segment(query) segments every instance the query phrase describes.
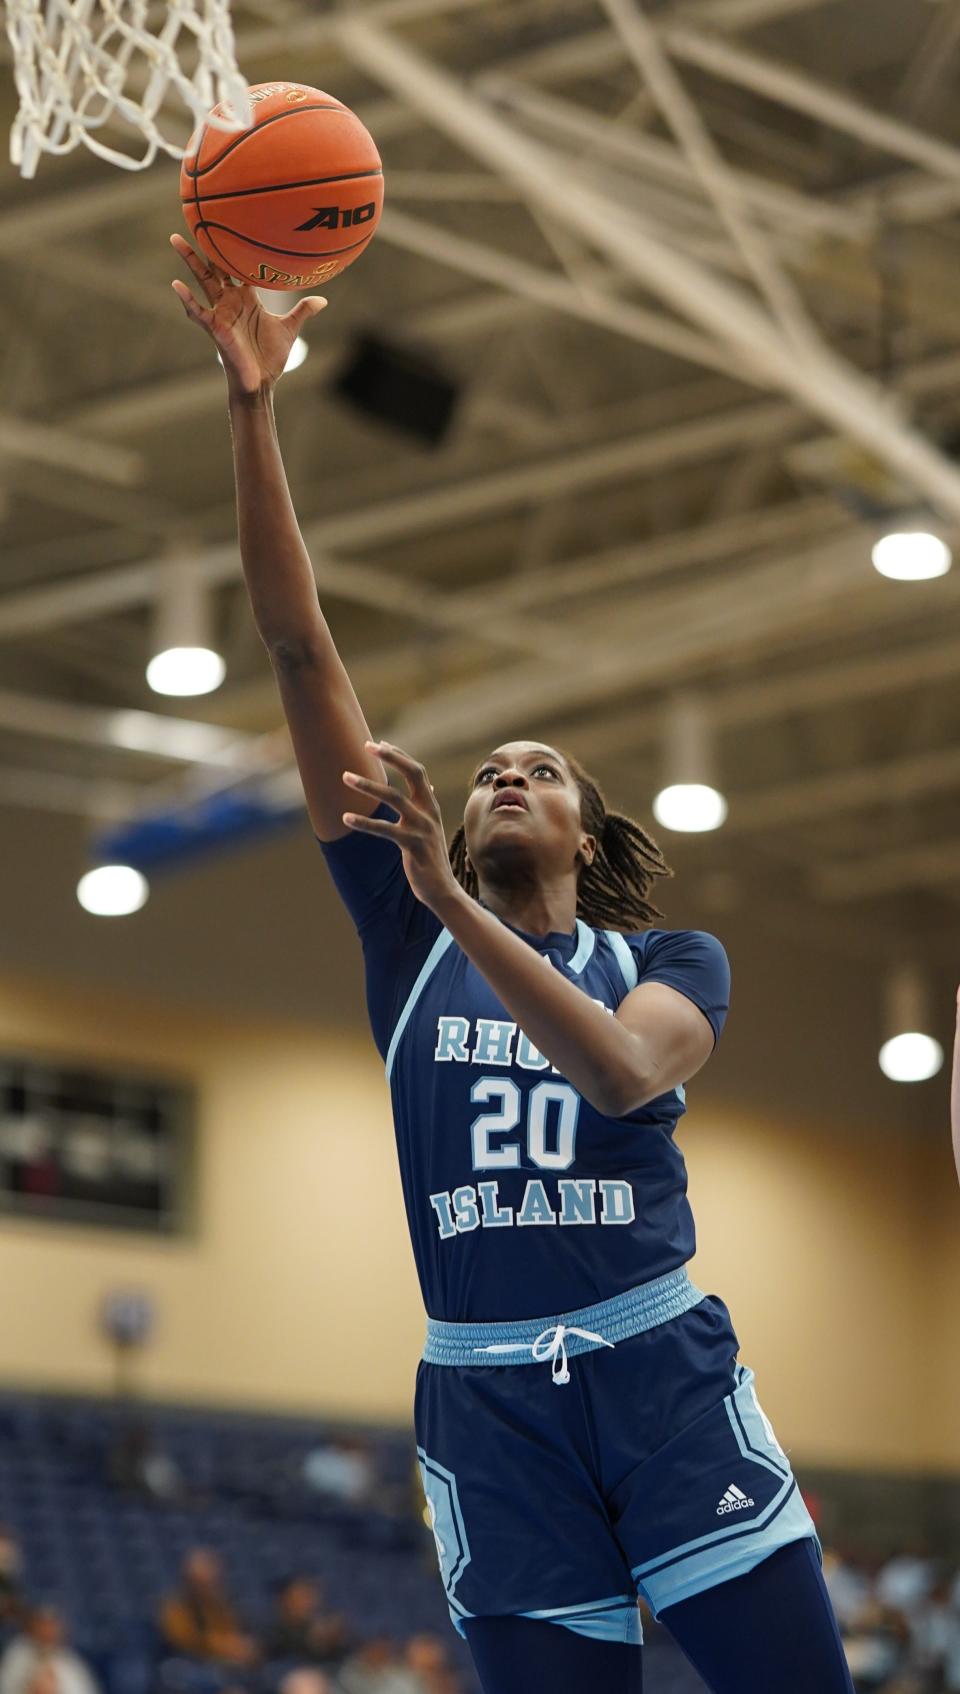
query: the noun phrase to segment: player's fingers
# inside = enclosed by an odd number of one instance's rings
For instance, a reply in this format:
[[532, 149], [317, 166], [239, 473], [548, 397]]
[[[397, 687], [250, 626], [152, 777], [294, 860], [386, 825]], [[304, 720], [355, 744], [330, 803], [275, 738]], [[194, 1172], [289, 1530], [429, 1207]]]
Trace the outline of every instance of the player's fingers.
[[325, 297], [311, 296], [297, 304], [287, 315], [287, 321], [298, 334], [312, 317], [316, 316], [326, 307], [328, 303]]
[[185, 238], [178, 234], [172, 234], [169, 243], [200, 280], [204, 278], [210, 279], [222, 288], [227, 280], [225, 273], [203, 256], [199, 254]]
[[223, 276], [208, 263], [201, 259], [185, 239], [177, 235], [171, 235], [170, 240], [171, 244], [196, 278], [210, 305], [215, 305], [224, 291], [225, 283]]
[[186, 284], [178, 280], [174, 280], [171, 285], [189, 318], [203, 327], [209, 329], [212, 321], [212, 311], [201, 307]]
[[350, 771], [343, 771], [342, 778], [344, 784], [378, 799], [382, 803], [390, 804], [399, 812], [406, 815], [412, 805], [412, 797], [387, 783], [382, 783]]
[[382, 742], [367, 742], [367, 746], [379, 756], [386, 765], [392, 766], [403, 774], [410, 785], [411, 792], [427, 801], [432, 797], [433, 791], [424, 766], [412, 757], [390, 743]]
[[343, 822], [351, 829], [357, 832], [380, 836], [394, 840], [401, 847], [413, 845], [413, 839], [408, 831], [403, 830], [401, 826], [382, 819], [374, 819], [361, 814], [342, 813]]

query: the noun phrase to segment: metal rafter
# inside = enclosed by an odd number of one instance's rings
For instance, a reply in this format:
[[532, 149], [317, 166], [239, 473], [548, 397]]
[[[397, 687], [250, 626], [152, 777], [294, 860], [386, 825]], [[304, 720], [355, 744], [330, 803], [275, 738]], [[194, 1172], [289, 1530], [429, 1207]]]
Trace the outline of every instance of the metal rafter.
[[383, 214], [382, 231], [385, 239], [409, 251], [440, 262], [456, 270], [632, 340], [668, 352], [689, 363], [717, 370], [740, 381], [742, 374], [735, 360], [702, 336], [669, 318], [622, 300], [582, 278], [576, 283], [493, 248], [392, 208]]
[[[908, 123], [878, 112], [841, 90], [725, 39], [715, 32], [722, 24], [719, 0], [710, 1], [693, 22], [707, 25], [712, 33], [685, 22], [692, 15], [685, 11], [682, 22], [663, 24], [660, 35], [672, 55], [793, 110], [799, 111], [886, 153], [920, 166], [923, 170], [952, 181], [960, 169], [960, 150]], [[606, 72], [622, 59], [622, 45], [605, 30], [595, 30], [516, 56], [511, 65], [511, 76], [548, 80]]]
[[[763, 400], [719, 411], [708, 410], [691, 419], [589, 447], [580, 446], [518, 465], [374, 503], [362, 509], [336, 512], [305, 527], [306, 541], [322, 557], [382, 546], [568, 494], [584, 493], [625, 477], [656, 473], [790, 436], [806, 427], [792, 406], [784, 400]], [[166, 552], [152, 559], [0, 597], [0, 639], [8, 639], [151, 601], [169, 557]], [[663, 559], [663, 569], [701, 551], [705, 560], [718, 556], [713, 525], [684, 537], [667, 536], [636, 549], [624, 549], [620, 557]], [[903, 386], [909, 395], [935, 394], [960, 383], [960, 354], [952, 353], [917, 362], [903, 371]], [[593, 566], [581, 559], [511, 590], [524, 605], [565, 592], [567, 583], [577, 593]], [[197, 552], [196, 568], [210, 585], [237, 579], [237, 544], [232, 540]], [[620, 584], [630, 578], [630, 565], [599, 560], [597, 586]], [[349, 569], [340, 575], [339, 585], [349, 599]], [[758, 534], [781, 519], [760, 517]], [[222, 377], [216, 374], [217, 391], [222, 401]], [[743, 546], [748, 544], [745, 530], [738, 530]], [[634, 574], [644, 575], [641, 563]]]
[[[655, 136], [621, 125], [594, 111], [502, 73], [478, 78], [478, 87], [484, 95], [545, 133], [548, 138], [591, 150], [675, 188], [697, 191], [697, 179], [693, 168], [676, 147]], [[827, 198], [816, 198], [738, 167], [727, 167], [727, 173], [745, 204], [767, 224], [796, 237], [832, 236], [845, 241], [866, 240], [876, 228], [876, 202], [861, 206], [835, 205]]]
[[[418, 608], [422, 630], [389, 650], [350, 661], [362, 697], [375, 700], [381, 723], [398, 699], [422, 698], [430, 685], [429, 667], [440, 654], [442, 674], [455, 678], [471, 668], [476, 677], [476, 614], [495, 591], [497, 608], [515, 616], [546, 606], [555, 625], [561, 612], [564, 620], [550, 635], [560, 641], [577, 631], [576, 655], [598, 684], [591, 693], [584, 684], [583, 704], [612, 703], [619, 686], [624, 697], [643, 689], [642, 703], [617, 717], [608, 711], [596, 714], [582, 741], [588, 746], [593, 734], [600, 752], [621, 743], [625, 747], [652, 746], [658, 723], [653, 701], [663, 680], [635, 664], [631, 677], [623, 651], [623, 679], [619, 685], [607, 674], [610, 656], [617, 667], [621, 658], [620, 640], [631, 620], [648, 640], [674, 655], [674, 668], [669, 679], [696, 680], [706, 674], [715, 722], [729, 727], [787, 714], [826, 712], [845, 701], [864, 701], [886, 689], [918, 687], [955, 674], [955, 644], [916, 641], [925, 620], [932, 628], [938, 610], [949, 613], [956, 600], [952, 581], [915, 592], [878, 587], [867, 566], [861, 593], [837, 583], [823, 587], [820, 599], [794, 598], [758, 577], [749, 591], [745, 576], [737, 588], [728, 572], [742, 547], [749, 547], [760, 570], [777, 548], [800, 561], [804, 551], [800, 544], [818, 537], [837, 539], [837, 530], [848, 530], [862, 563], [866, 536], [846, 523], [828, 498], [799, 501], [702, 525], [692, 523], [695, 514], [722, 512], [724, 494], [743, 470], [742, 492], [749, 499], [782, 498], [783, 477], [759, 490], [749, 469], [751, 457], [763, 450], [775, 479], [780, 445], [809, 428], [795, 402], [773, 402], [762, 421], [762, 407], [743, 406], [721, 419], [719, 409], [729, 403], [728, 375], [771, 386], [769, 367], [745, 371], [740, 340], [731, 346], [712, 324], [679, 322], [652, 308], [631, 287], [635, 278], [618, 253], [593, 266], [585, 280], [575, 263], [573, 280], [529, 263], [522, 247], [502, 256], [486, 242], [485, 202], [530, 200], [528, 187], [492, 166], [493, 175], [465, 171], [451, 149], [449, 174], [393, 168], [392, 180], [409, 199], [425, 196], [441, 205], [455, 187], [459, 198], [469, 194], [475, 214], [469, 242], [426, 217], [384, 226], [385, 240], [473, 276], [496, 289], [419, 313], [428, 337], [529, 322], [536, 336], [530, 340], [546, 370], [559, 346], [564, 346], [562, 314], [680, 359], [690, 356], [721, 380], [701, 384], [714, 415], [634, 439], [596, 443], [604, 425], [603, 381], [586, 386], [580, 400], [578, 363], [589, 355], [590, 341], [581, 334], [571, 339], [573, 375], [568, 372], [553, 401], [564, 406], [568, 397], [579, 408], [564, 418], [567, 442], [593, 437], [593, 445], [558, 455], [550, 436], [549, 408], [518, 411], [516, 374], [485, 364], [484, 426], [502, 418], [501, 447], [519, 420], [523, 428], [524, 453], [542, 443], [550, 457], [524, 467], [514, 454], [509, 468], [453, 480], [451, 474], [465, 463], [465, 447], [487, 448], [468, 431], [437, 461], [444, 486], [422, 487], [427, 477], [414, 469], [410, 494], [398, 500], [368, 500], [367, 487], [372, 495], [379, 478], [357, 484], [352, 511], [308, 528], [327, 592], [379, 610], [409, 612], [415, 599], [435, 602], [440, 596], [430, 587], [410, 595], [410, 576], [353, 569], [346, 559], [331, 559], [330, 546], [343, 555], [421, 535], [424, 538], [423, 563], [430, 575], [438, 575], [444, 562], [435, 541], [442, 529], [490, 520], [491, 544], [512, 548], [507, 521], [512, 511], [529, 521], [524, 533], [534, 535], [534, 546], [519, 558], [515, 576], [497, 576], [496, 590], [484, 583], [444, 596], [444, 611]], [[723, 278], [715, 273], [728, 263], [701, 220], [706, 217], [691, 159], [641, 128], [650, 119], [647, 107], [631, 123], [616, 121], [547, 95], [541, 89], [517, 84], [518, 71], [545, 81], [572, 74], [590, 99], [586, 86], [591, 67], [600, 72], [623, 63], [623, 42], [597, 35], [537, 47], [526, 60], [509, 45], [509, 32], [489, 40], [465, 31], [421, 36], [447, 44], [476, 89], [480, 85], [528, 127], [562, 145], [542, 152], [564, 172], [569, 166], [570, 182], [593, 195], [605, 179], [600, 159], [622, 167], [620, 174], [606, 174], [607, 183], [616, 182], [618, 199], [628, 206], [635, 193], [645, 216], [637, 220], [637, 233], [656, 239], [675, 261], [674, 244], [681, 248], [681, 258], [697, 251], [707, 261], [693, 273], [704, 273], [723, 286]], [[803, 265], [826, 319], [833, 299], [842, 303], [845, 277], [833, 270], [833, 237], [849, 250], [852, 243], [891, 222], [934, 219], [952, 211], [960, 203], [960, 173], [950, 164], [950, 174], [931, 175], [935, 158], [926, 145], [936, 139], [918, 132], [925, 162], [912, 170], [868, 181], [869, 161], [865, 158], [864, 180], [837, 191], [833, 202], [815, 199], [742, 168], [727, 170], [744, 214], [753, 226], [761, 225], [769, 251], [794, 266]], [[50, 194], [30, 206], [0, 212], [0, 225], [9, 217], [12, 235], [43, 242], [41, 257], [57, 252], [61, 230], [88, 231], [129, 213], [129, 184], [118, 182], [116, 200], [79, 187], [68, 196]], [[798, 13], [830, 0], [680, 0], [670, 7], [669, 25], [658, 21], [658, 32], [749, 29], [757, 23]], [[38, 739], [49, 731], [50, 738], [80, 746], [96, 742], [109, 714], [57, 719], [58, 705], [0, 692], [0, 726], [7, 735], [17, 726]], [[955, 778], [949, 760], [942, 767], [926, 754], [862, 772], [852, 744], [845, 812], [869, 805], [870, 784], [895, 773], [898, 764], [911, 773], [911, 797], [948, 792]], [[129, 431], [148, 421], [155, 401], [154, 422], [163, 422], [163, 387], [143, 386], [90, 410], [90, 418], [54, 413], [84, 445], [90, 444], [89, 427]], [[776, 839], [781, 802], [801, 821], [804, 808], [830, 797], [827, 788], [809, 787], [790, 802], [783, 800], [797, 785], [776, 783], [734, 796], [738, 823], [730, 827]], [[492, 0], [381, 0], [371, 11], [375, 19], [397, 26], [468, 13]], [[204, 709], [228, 717], [236, 709], [237, 721], [261, 722], [276, 711], [270, 678], [224, 691]], [[259, 14], [275, 26], [276, 47], [289, 28], [301, 31], [302, 44], [332, 40], [341, 22], [331, 11], [318, 20], [291, 0], [282, 19], [266, 0], [257, 0]], [[222, 403], [222, 379], [216, 370], [194, 373], [169, 389], [165, 421], [181, 420], [187, 408]], [[414, 136], [421, 107], [398, 89], [399, 98], [364, 104], [361, 110], [389, 142]], [[106, 578], [89, 582], [91, 592], [85, 603], [78, 598], [66, 614], [79, 620], [98, 617], [97, 605], [133, 606], [151, 597], [136, 569], [129, 577], [122, 569], [115, 603], [107, 592]], [[111, 491], [52, 477], [48, 503], [54, 499], [108, 521], [111, 515]], [[602, 548], [606, 502], [595, 497], [609, 487], [617, 516], [607, 532], [610, 539], [622, 534], [633, 509], [645, 527], [655, 520], [664, 526], [650, 541]], [[143, 713], [142, 733], [149, 745], [141, 750], [175, 763], [189, 761], [188, 741], [175, 742], [176, 728], [164, 752], [165, 723], [178, 725], [180, 721]], [[70, 545], [69, 567], [116, 557], [117, 531], [84, 535], [75, 554]], [[78, 578], [39, 591], [52, 598], [33, 602], [40, 626], [59, 621], [64, 613], [63, 591], [87, 586]], [[0, 771], [0, 798], [8, 799], [17, 786], [23, 796], [33, 780], [36, 804], [49, 803], [57, 778], [47, 780], [48, 801], [40, 802], [40, 790], [47, 779]], [[198, 566], [212, 581], [236, 578], [235, 546], [217, 549]], [[888, 653], [860, 660], [841, 659], [848, 638], [860, 643], [869, 630], [880, 644], [886, 626]], [[885, 873], [893, 886], [922, 881], [908, 851], [891, 856]], [[591, 493], [598, 551], [581, 557], [585, 530], [575, 511]], [[648, 365], [656, 373], [648, 399], [671, 409], [681, 386], [660, 388], [664, 359], [652, 357]], [[744, 145], [757, 148], [762, 168], [775, 168], [776, 153], [759, 152], [766, 130], [759, 123], [736, 139], [741, 155]], [[57, 547], [67, 561], [68, 540], [28, 548], [41, 569], [58, 568]], [[782, 154], [785, 172], [799, 181], [815, 160], [799, 146]], [[561, 252], [597, 251], [595, 239], [578, 226], [560, 240]], [[135, 309], [142, 301], [136, 282], [112, 277], [112, 298]], [[722, 127], [727, 117], [742, 115], [734, 105], [708, 103], [705, 112], [715, 134], [731, 134]], [[724, 600], [700, 594], [712, 560], [731, 593]], [[632, 502], [628, 483], [639, 471], [654, 479], [662, 492]], [[514, 637], [513, 646], [525, 658], [524, 671], [536, 693], [544, 679], [525, 661], [538, 645]], [[488, 712], [487, 678], [470, 685], [474, 719]], [[214, 508], [203, 514], [205, 534], [224, 534], [227, 509]], [[446, 712], [452, 701], [455, 720], [458, 689], [441, 688], [429, 703], [432, 712]], [[657, 477], [658, 466], [697, 465], [688, 490], [679, 476]], [[35, 464], [22, 460], [18, 480], [39, 496], [42, 491]], [[470, 43], [470, 58], [498, 57], [503, 42], [508, 49], [495, 69], [478, 71], [460, 49]], [[4, 608], [16, 616], [28, 616], [32, 596], [0, 601], [0, 628]], [[908, 652], [892, 639], [904, 608], [912, 620]], [[490, 219], [495, 241], [507, 229], [510, 242], [521, 227], [516, 213], [504, 213], [499, 231]], [[727, 454], [722, 487], [709, 464], [701, 471], [698, 457]], [[144, 180], [144, 210], [150, 211], [153, 191], [166, 202], [170, 185]], [[127, 544], [133, 550], [137, 525], [135, 498], [127, 495], [123, 520], [132, 527]], [[950, 263], [948, 232], [938, 233], [931, 259]], [[693, 610], [686, 644], [673, 645], [672, 619], [677, 625]], [[828, 638], [831, 659], [813, 668], [819, 630]], [[925, 316], [916, 347], [937, 345], [930, 318]], [[148, 786], [150, 798], [181, 793], [182, 782]], [[82, 287], [95, 292], [97, 281], [96, 262], [86, 259]], [[510, 694], [522, 672], [501, 669], [497, 682]], [[465, 565], [487, 567], [480, 547], [471, 542]], [[145, 311], [160, 321], [160, 296], [143, 295]], [[762, 615], [755, 616], [750, 594], [775, 598]], [[869, 870], [869, 855], [838, 867], [838, 872], [856, 876], [860, 862]], [[310, 376], [323, 378], [324, 360], [319, 348], [311, 361]], [[556, 208], [539, 210], [551, 234], [558, 228]], [[731, 687], [719, 679], [726, 673], [757, 672]], [[454, 756], [438, 750], [434, 761], [439, 778]], [[31, 575], [17, 548], [16, 571], [23, 582]], [[853, 291], [863, 290], [867, 271], [847, 279]], [[608, 403], [609, 427], [621, 429], [624, 421]], [[296, 776], [281, 771], [277, 780], [296, 792]], [[159, 511], [149, 513], [149, 501], [141, 502], [148, 532]], [[941, 344], [950, 342], [949, 319], [941, 318]], [[776, 110], [771, 107], [769, 139], [777, 141]], [[491, 274], [506, 265], [513, 271], [504, 294], [504, 277]], [[546, 557], [537, 560], [537, 541], [548, 535]], [[951, 408], [943, 399], [932, 415], [947, 418]], [[781, 656], [790, 674], [777, 674], [772, 658]], [[868, 147], [879, 145], [872, 125], [870, 135], [859, 134]], [[604, 338], [595, 338], [598, 360], [606, 357]], [[563, 711], [541, 694], [544, 712]], [[398, 321], [402, 329], [412, 328], [417, 313]], [[704, 629], [697, 620], [709, 612], [714, 627]], [[561, 566], [550, 564], [550, 547], [563, 558]], [[695, 593], [684, 599], [684, 581], [695, 584]], [[461, 733], [454, 721], [449, 739], [456, 744]], [[673, 53], [676, 64], [685, 62], [682, 46]], [[32, 216], [18, 229], [21, 209]], [[456, 547], [449, 550], [451, 566], [456, 562]], [[736, 45], [733, 51], [760, 60]], [[402, 598], [396, 593], [400, 582], [407, 588]], [[937, 167], [943, 167], [944, 155], [937, 153]], [[122, 804], [133, 804], [134, 789]], [[541, 308], [558, 314], [552, 321]]]
[[701, 185], [711, 201], [777, 321], [801, 353], [810, 350], [827, 351], [796, 288], [750, 220], [738, 182], [729, 171], [704, 122], [662, 50], [656, 33], [635, 0], [600, 0], [603, 7]]
[[25, 737], [52, 740], [190, 765], [207, 765], [226, 768], [256, 768], [258, 762], [252, 753], [257, 740], [207, 723], [138, 710], [97, 708], [0, 689], [0, 730]]
[[[0, 727], [9, 731], [115, 748], [168, 760], [236, 768], [237, 774], [270, 768], [269, 752], [279, 747], [277, 737], [243, 737], [209, 725], [143, 712], [102, 712], [0, 692]], [[960, 665], [960, 642], [954, 639], [880, 656], [733, 687], [709, 688], [709, 715], [715, 728], [731, 729], [916, 688], [926, 682], [952, 679]], [[870, 766], [856, 767], [731, 795], [730, 833], [749, 834], [859, 809], [862, 805], [886, 805], [939, 792], [954, 792], [960, 782], [960, 755], [952, 748]], [[950, 863], [937, 848], [933, 858], [945, 868], [931, 878], [916, 862], [916, 849], [900, 850], [866, 861], [870, 883], [862, 888], [856, 884], [856, 867], [827, 866], [817, 874], [829, 899], [871, 893], [898, 886], [903, 865], [916, 880], [960, 879], [955, 852]], [[647, 708], [578, 732], [577, 752], [592, 759], [656, 746], [663, 728], [660, 710]], [[446, 758], [438, 748], [430, 765], [439, 789], [457, 785], [462, 780], [462, 757]], [[80, 804], [63, 806], [85, 812], [83, 791], [71, 790]], [[361, 673], [363, 690], [374, 679]]]
[[701, 21], [709, 24], [711, 28], [738, 31], [770, 23], [778, 19], [834, 5], [837, 0], [687, 0], [678, 7], [681, 20]]
[[960, 173], [960, 149], [890, 115], [877, 112], [859, 100], [808, 75], [742, 46], [686, 26], [665, 24], [661, 37], [673, 57], [817, 120], [870, 146], [918, 165], [933, 174], [955, 180]]
[[943, 0], [933, 10], [919, 48], [907, 69], [897, 90], [895, 104], [912, 117], [920, 114], [935, 98], [953, 67], [953, 54], [960, 42], [960, 7], [955, 0]]
[[[168, 551], [157, 558], [96, 575], [88, 574], [80, 579], [4, 597], [0, 602], [0, 640], [35, 634], [43, 628], [153, 602], [161, 591], [171, 563]], [[320, 532], [329, 533], [329, 525], [317, 525], [312, 536], [314, 573], [319, 584], [330, 596], [398, 615], [443, 631], [462, 632], [469, 626], [493, 647], [527, 654], [540, 651], [537, 631], [491, 623], [478, 633], [473, 619], [460, 612], [454, 602], [428, 595], [411, 595], [408, 582], [386, 572], [352, 563], [347, 569], [326, 552]], [[197, 555], [195, 571], [210, 586], [235, 578], [239, 569], [236, 543], [232, 542]], [[577, 649], [575, 638], [557, 627], [551, 638], [572, 657]]]
[[[845, 658], [776, 675], [758, 676], [742, 683], [711, 682], [704, 690], [711, 724], [717, 732], [755, 726], [787, 718], [827, 713], [831, 708], [886, 698], [892, 695], [915, 693], [928, 685], [953, 681], [960, 670], [960, 638], [930, 641], [856, 660]], [[577, 753], [589, 760], [615, 759], [625, 752], [635, 753], [659, 744], [663, 726], [661, 709], [648, 703], [606, 715], [577, 729]], [[442, 775], [453, 761], [442, 754], [435, 767]], [[761, 788], [750, 797], [761, 801], [767, 790]], [[696, 676], [680, 678], [687, 685], [694, 685]]]
[[[241, 63], [300, 48], [317, 50], [337, 44], [337, 18], [334, 12], [319, 17], [309, 16], [296, 22], [272, 23], [263, 29], [244, 29], [237, 34], [237, 54]], [[734, 31], [751, 28], [774, 19], [828, 4], [833, 0], [686, 0], [681, 9], [681, 19], [694, 23], [709, 22], [712, 27]], [[489, 0], [381, 0], [354, 9], [368, 21], [396, 26], [446, 14], [467, 13], [489, 5]]]
[[[426, 752], [473, 744], [477, 724], [483, 722], [486, 734], [509, 733], [630, 692], [676, 684], [677, 678], [710, 664], [769, 649], [776, 634], [821, 628], [826, 614], [852, 600], [861, 619], [868, 615], [869, 597], [878, 593], [856, 532], [751, 569], [729, 574], [710, 587], [701, 586], [680, 620], [673, 590], [645, 595], [642, 608], [643, 640], [606, 641], [595, 664], [582, 663], [575, 671], [561, 671], [548, 661], [497, 675], [496, 680], [454, 684], [401, 713], [394, 737]], [[938, 602], [952, 605], [960, 596], [960, 583], [947, 579], [939, 586]], [[619, 617], [629, 625], [629, 613], [621, 604]]]
[[386, 85], [400, 91], [465, 149], [483, 158], [572, 225], [636, 279], [736, 350], [747, 366], [880, 456], [947, 512], [960, 517], [960, 474], [950, 460], [900, 417], [892, 398], [835, 357], [813, 351], [800, 358], [787, 349], [763, 312], [744, 295], [683, 255], [669, 249], [638, 219], [626, 220], [620, 209], [568, 179], [556, 157], [521, 134], [450, 75], [380, 29], [348, 15], [338, 25], [338, 39], [351, 57]]
[[2, 413], [0, 417], [0, 456], [42, 466], [47, 471], [68, 471], [89, 479], [121, 488], [135, 487], [145, 479], [146, 465], [141, 453], [124, 447], [92, 442], [88, 438], [61, 427]]

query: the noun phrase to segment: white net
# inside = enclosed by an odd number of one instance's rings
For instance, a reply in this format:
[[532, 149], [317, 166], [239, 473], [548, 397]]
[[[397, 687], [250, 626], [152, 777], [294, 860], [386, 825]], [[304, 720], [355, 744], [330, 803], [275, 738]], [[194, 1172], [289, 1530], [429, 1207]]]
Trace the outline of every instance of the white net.
[[[42, 153], [63, 154], [82, 144], [112, 163], [133, 171], [149, 166], [159, 150], [180, 158], [184, 145], [169, 137], [177, 118], [164, 108], [177, 97], [198, 122], [216, 105], [222, 109], [212, 122], [224, 131], [242, 130], [252, 121], [246, 83], [237, 66], [229, 0], [172, 0], [160, 5], [144, 0], [6, 0], [7, 32], [12, 48], [20, 108], [11, 133], [11, 158], [24, 177], [33, 177]], [[117, 143], [132, 131], [134, 151], [109, 144], [102, 132], [114, 130]]]

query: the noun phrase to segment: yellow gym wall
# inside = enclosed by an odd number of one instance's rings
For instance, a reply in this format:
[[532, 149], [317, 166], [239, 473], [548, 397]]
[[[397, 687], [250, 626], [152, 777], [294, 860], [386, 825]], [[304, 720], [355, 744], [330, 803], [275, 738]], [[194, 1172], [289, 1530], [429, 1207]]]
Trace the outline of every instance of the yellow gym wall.
[[[368, 1039], [306, 1026], [222, 1019], [161, 1002], [20, 978], [0, 980], [0, 1046], [88, 1060], [126, 1063], [194, 1078], [199, 1088], [197, 1235], [156, 1242], [110, 1232], [5, 1221], [0, 1226], [0, 1382], [105, 1393], [111, 1383], [111, 1360], [94, 1324], [99, 1297], [113, 1285], [145, 1287], [156, 1296], [161, 1321], [140, 1373], [142, 1392], [159, 1397], [408, 1421], [423, 1325], [389, 1124], [387, 1087]], [[948, 1133], [873, 1137], [862, 1127], [765, 1121], [711, 1101], [707, 1075], [689, 1089], [691, 1113], [680, 1130], [700, 1240], [693, 1277], [726, 1300], [765, 1407], [796, 1463], [960, 1472], [960, 1368], [951, 1339], [960, 1268], [959, 1202]]]

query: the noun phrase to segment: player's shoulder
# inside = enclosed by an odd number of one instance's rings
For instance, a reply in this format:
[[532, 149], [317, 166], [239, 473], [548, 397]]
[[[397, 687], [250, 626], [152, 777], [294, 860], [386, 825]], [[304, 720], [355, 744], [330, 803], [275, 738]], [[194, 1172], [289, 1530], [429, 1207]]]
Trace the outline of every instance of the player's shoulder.
[[[712, 933], [701, 930], [650, 928], [635, 932], [616, 932], [625, 943], [639, 956], [660, 951], [689, 948], [706, 952], [717, 951], [725, 954], [723, 943]], [[600, 930], [600, 935], [614, 933]]]
[[726, 949], [718, 937], [707, 931], [653, 928], [624, 934], [614, 943], [614, 952], [625, 946], [633, 960], [639, 980], [659, 976], [666, 980], [672, 977], [685, 980], [708, 977], [715, 984], [725, 980], [729, 986], [731, 968]]

